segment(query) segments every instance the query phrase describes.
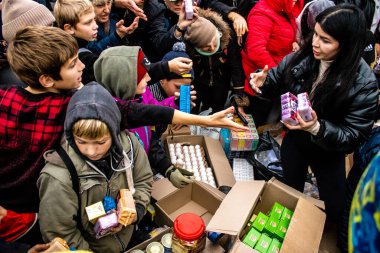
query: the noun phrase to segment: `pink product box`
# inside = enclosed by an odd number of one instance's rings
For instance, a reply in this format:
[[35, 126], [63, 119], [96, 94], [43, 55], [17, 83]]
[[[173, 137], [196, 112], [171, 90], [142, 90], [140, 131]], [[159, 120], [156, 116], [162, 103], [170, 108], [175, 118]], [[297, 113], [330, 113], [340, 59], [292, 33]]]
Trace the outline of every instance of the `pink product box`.
[[193, 1], [191, 0], [184, 0], [185, 2], [185, 17], [187, 20], [191, 20], [193, 17]]
[[311, 121], [312, 119], [311, 110], [312, 112], [311, 104], [307, 93], [305, 92], [306, 93], [301, 93], [297, 95], [298, 101], [298, 110], [303, 120], [307, 121]]
[[281, 97], [281, 102], [282, 104], [284, 100], [284, 103], [290, 100], [297, 101], [297, 97], [293, 94], [289, 92], [282, 94]]
[[96, 234], [96, 239], [98, 239], [110, 234], [112, 228], [117, 227], [119, 223], [118, 222], [117, 214], [115, 213], [111, 213], [98, 219], [94, 227], [94, 230]]

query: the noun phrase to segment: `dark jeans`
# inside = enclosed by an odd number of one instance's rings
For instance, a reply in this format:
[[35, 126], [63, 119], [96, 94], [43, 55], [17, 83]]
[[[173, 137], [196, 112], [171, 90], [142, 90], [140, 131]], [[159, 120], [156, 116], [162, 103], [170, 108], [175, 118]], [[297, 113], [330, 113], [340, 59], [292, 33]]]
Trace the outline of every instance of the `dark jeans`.
[[338, 224], [343, 209], [345, 193], [345, 185], [346, 181], [345, 172], [345, 155], [340, 153], [326, 151], [310, 141], [310, 134], [304, 131], [289, 131], [284, 138], [281, 147], [281, 154], [284, 173], [284, 182], [290, 186], [302, 192], [304, 188], [306, 174], [309, 166], [310, 166], [316, 178], [320, 197], [325, 203], [325, 208], [328, 220]]

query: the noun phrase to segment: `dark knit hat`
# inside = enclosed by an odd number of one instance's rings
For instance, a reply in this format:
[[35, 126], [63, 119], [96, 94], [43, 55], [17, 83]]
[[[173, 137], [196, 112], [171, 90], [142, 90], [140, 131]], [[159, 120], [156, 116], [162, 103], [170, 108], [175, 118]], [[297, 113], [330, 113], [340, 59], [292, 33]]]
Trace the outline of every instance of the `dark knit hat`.
[[[173, 51], [170, 51], [163, 56], [162, 61], [169, 61], [173, 59], [178, 57], [182, 57], [186, 58], [191, 59], [189, 55], [186, 52], [186, 47], [185, 43], [181, 42], [177, 42], [173, 45], [172, 50]], [[171, 72], [168, 76], [167, 74], [166, 79], [170, 79], [168, 80], [174, 79], [189, 78], [194, 79], [194, 71], [192, 68], [190, 71], [182, 75], [178, 75], [178, 74]]]
[[217, 27], [210, 21], [202, 17], [199, 17], [195, 22], [188, 26], [188, 27], [183, 38], [195, 47], [199, 48], [206, 47], [213, 39], [214, 38], [217, 31]]
[[3, 38], [8, 42], [12, 41], [17, 31], [27, 26], [32, 25], [37, 25], [48, 26], [52, 24], [55, 20], [54, 16], [48, 8], [43, 5], [38, 3], [31, 0], [3, 0], [2, 3], [2, 30]]

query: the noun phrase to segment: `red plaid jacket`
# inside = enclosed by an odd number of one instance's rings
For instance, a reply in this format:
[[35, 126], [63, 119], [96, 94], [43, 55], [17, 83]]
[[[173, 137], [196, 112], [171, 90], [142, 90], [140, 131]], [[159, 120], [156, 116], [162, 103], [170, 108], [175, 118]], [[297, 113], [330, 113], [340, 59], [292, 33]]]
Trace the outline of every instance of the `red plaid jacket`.
[[64, 94], [45, 93], [39, 94], [32, 94], [19, 87], [13, 87], [6, 90], [0, 90], [0, 202], [5, 208], [19, 212], [38, 212], [38, 193], [36, 184], [40, 171], [43, 167], [44, 163], [43, 153], [51, 148], [58, 143], [63, 132], [63, 125], [67, 106], [72, 93]]

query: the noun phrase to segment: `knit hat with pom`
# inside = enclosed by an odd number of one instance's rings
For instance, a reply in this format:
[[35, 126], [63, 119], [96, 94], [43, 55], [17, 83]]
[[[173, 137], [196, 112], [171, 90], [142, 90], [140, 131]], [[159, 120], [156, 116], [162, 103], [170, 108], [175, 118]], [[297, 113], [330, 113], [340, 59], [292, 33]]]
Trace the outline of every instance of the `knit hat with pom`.
[[[163, 56], [162, 61], [169, 61], [173, 59], [178, 57], [182, 57], [186, 58], [191, 59], [189, 55], [186, 52], [186, 47], [185, 43], [181, 42], [177, 42], [173, 45], [172, 50], [173, 51], [170, 51]], [[165, 78], [169, 80], [174, 79], [189, 78], [194, 79], [194, 71], [192, 68], [190, 71], [182, 75], [179, 75], [175, 73], [172, 72]]]
[[3, 38], [8, 42], [12, 41], [17, 31], [27, 26], [31, 25], [35, 25], [50, 26], [56, 20], [50, 10], [43, 5], [38, 3], [31, 0], [3, 0], [2, 3], [2, 30]]

